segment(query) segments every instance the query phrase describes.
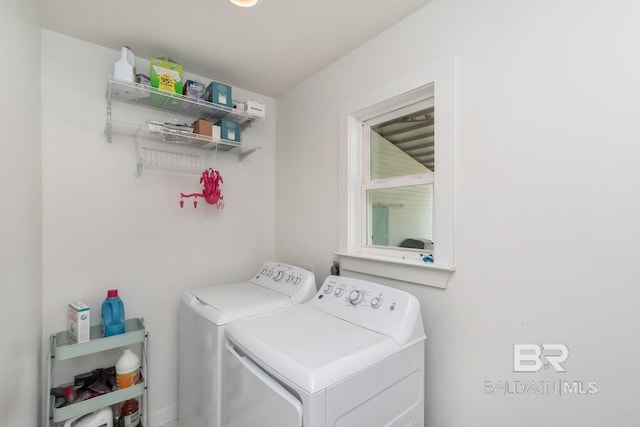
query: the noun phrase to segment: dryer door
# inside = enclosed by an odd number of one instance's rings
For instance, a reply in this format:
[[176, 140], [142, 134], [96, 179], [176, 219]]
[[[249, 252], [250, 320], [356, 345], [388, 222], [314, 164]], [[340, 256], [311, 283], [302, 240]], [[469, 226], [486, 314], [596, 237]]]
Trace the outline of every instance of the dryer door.
[[224, 409], [225, 427], [302, 427], [302, 403], [246, 356], [239, 354], [228, 342], [225, 351], [224, 396]]

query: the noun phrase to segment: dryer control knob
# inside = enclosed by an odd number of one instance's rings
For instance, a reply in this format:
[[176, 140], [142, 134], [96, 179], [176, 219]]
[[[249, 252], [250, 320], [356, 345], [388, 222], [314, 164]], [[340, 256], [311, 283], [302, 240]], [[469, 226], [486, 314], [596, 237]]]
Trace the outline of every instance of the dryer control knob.
[[356, 305], [360, 303], [363, 299], [364, 295], [362, 291], [358, 290], [353, 290], [349, 295], [349, 300], [352, 305]]
[[298, 276], [297, 276], [293, 278], [293, 281], [294, 285], [299, 285], [301, 281], [301, 278]]
[[274, 277], [275, 282], [276, 281], [278, 281], [282, 280], [283, 276], [284, 276], [284, 272], [281, 270], [279, 270]]
[[339, 297], [344, 293], [344, 289], [342, 288], [338, 288], [335, 290], [335, 294], [338, 298]]
[[286, 277], [286, 282], [291, 282], [293, 280], [293, 276], [290, 274], [289, 273]]
[[331, 292], [333, 288], [333, 286], [328, 284], [324, 287], [324, 292], [327, 294], [331, 293]]
[[379, 308], [381, 305], [381, 299], [378, 297], [376, 297], [372, 299], [370, 303], [372, 308]]
[[273, 274], [273, 270], [269, 269], [266, 272], [266, 276], [269, 277], [271, 277]]

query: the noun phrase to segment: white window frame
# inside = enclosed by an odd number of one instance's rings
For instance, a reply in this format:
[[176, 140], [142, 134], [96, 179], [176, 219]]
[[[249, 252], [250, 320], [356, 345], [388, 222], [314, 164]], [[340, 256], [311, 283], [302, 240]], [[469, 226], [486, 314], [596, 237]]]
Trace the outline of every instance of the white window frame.
[[371, 128], [380, 123], [417, 111], [432, 107], [434, 103], [432, 87], [425, 89], [424, 98], [406, 105], [401, 105], [389, 112], [385, 104], [383, 114], [375, 113], [370, 117], [361, 118], [362, 135], [359, 150], [361, 150], [362, 162], [360, 167], [362, 174], [360, 183], [361, 189], [361, 195], [359, 208], [361, 221], [360, 236], [356, 237], [356, 241], [360, 241], [360, 250], [365, 253], [395, 257], [419, 256], [419, 253], [400, 248], [373, 246], [368, 243], [368, 238], [371, 233], [371, 214], [367, 197], [367, 191], [371, 190], [399, 188], [411, 186], [430, 184], [434, 184], [434, 172], [427, 172], [420, 174], [406, 175], [372, 179], [371, 174]]
[[[397, 75], [367, 92], [344, 101], [340, 106], [339, 119], [340, 146], [339, 183], [339, 249], [336, 254], [344, 270], [352, 271], [437, 287], [446, 288], [450, 275], [455, 269], [454, 255], [455, 219], [455, 59], [451, 58], [446, 60], [416, 68]], [[362, 195], [365, 183], [363, 163], [366, 159], [365, 146], [370, 143], [364, 139], [362, 122], [367, 119], [398, 106], [407, 104], [414, 100], [424, 99], [432, 96], [435, 109], [435, 136], [436, 140], [434, 186], [434, 263], [424, 262], [417, 252], [395, 248], [381, 248], [366, 245], [366, 207], [366, 201]]]

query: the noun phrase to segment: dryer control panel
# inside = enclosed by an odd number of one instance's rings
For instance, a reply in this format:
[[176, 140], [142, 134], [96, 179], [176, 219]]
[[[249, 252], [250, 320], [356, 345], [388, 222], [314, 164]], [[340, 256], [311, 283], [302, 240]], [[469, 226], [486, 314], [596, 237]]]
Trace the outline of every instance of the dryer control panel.
[[260, 270], [250, 282], [258, 285], [289, 296], [293, 304], [297, 304], [305, 302], [311, 299], [316, 292], [315, 275], [311, 272], [303, 268], [283, 263], [269, 262], [265, 262]]
[[328, 276], [313, 300], [309, 304], [316, 308], [334, 316], [390, 337], [401, 345], [419, 338], [424, 338], [424, 332], [419, 303], [416, 297], [404, 291], [372, 282], [339, 276]]

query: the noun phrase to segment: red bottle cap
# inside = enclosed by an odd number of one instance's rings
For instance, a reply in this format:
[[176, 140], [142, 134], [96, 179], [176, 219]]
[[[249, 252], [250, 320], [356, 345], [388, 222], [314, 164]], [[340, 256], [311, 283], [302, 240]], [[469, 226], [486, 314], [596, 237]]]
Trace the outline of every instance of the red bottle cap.
[[118, 290], [116, 289], [111, 289], [109, 290], [108, 291], [108, 298], [113, 298], [118, 297]]

